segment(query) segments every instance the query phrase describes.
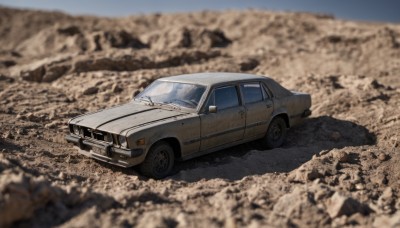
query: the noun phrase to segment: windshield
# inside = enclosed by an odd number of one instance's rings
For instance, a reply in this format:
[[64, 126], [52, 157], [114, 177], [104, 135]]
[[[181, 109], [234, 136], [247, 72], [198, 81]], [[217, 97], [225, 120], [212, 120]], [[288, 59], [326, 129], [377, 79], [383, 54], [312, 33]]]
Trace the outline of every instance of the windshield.
[[178, 106], [191, 109], [196, 109], [201, 98], [206, 90], [205, 86], [175, 82], [155, 81], [136, 97], [136, 99], [148, 101], [151, 105], [158, 104], [168, 104], [172, 106]]

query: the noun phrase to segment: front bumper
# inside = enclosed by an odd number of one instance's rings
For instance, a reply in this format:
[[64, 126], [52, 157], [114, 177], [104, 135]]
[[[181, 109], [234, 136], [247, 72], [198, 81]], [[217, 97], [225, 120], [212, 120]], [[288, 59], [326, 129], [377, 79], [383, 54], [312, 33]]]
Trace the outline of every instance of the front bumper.
[[144, 150], [140, 148], [132, 149], [127, 149], [119, 148], [115, 147], [111, 144], [91, 140], [80, 137], [79, 136], [70, 134], [65, 137], [66, 141], [75, 145], [79, 147], [79, 151], [80, 153], [90, 157], [123, 167], [130, 167], [139, 163], [134, 159], [140, 157], [144, 154]]

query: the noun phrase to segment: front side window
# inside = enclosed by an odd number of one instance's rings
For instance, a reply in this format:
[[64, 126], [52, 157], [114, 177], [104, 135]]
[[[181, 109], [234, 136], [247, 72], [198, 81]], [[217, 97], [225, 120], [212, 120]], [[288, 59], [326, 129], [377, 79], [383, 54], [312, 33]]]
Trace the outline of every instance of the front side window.
[[209, 99], [207, 107], [208, 106], [213, 105], [217, 106], [218, 110], [221, 110], [233, 107], [235, 107], [239, 106], [239, 101], [237, 91], [235, 86], [228, 86], [226, 87], [218, 88], [214, 90]]
[[245, 83], [247, 84], [242, 84], [241, 87], [242, 92], [244, 101], [247, 104], [252, 103], [259, 102], [263, 100], [263, 94], [262, 89], [259, 83]]

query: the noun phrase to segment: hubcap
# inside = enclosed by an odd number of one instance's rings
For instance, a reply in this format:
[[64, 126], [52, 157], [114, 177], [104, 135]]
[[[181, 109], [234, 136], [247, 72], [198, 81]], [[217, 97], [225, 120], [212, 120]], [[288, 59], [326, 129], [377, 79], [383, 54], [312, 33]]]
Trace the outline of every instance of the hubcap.
[[280, 138], [282, 134], [282, 131], [281, 127], [277, 124], [275, 124], [271, 130], [272, 140], [274, 141], [278, 141]]
[[168, 169], [169, 161], [168, 151], [162, 150], [157, 155], [155, 159], [155, 171], [159, 173], [161, 173]]

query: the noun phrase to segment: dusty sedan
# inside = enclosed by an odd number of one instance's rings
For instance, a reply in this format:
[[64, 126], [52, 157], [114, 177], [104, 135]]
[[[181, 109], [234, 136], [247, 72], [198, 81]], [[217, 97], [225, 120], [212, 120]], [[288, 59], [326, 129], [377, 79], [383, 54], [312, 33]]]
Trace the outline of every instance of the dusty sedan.
[[309, 94], [290, 91], [284, 88], [275, 81], [267, 77], [235, 73], [198, 73], [161, 78], [155, 81], [129, 103], [96, 112], [79, 116], [69, 120], [69, 126], [70, 134], [65, 137], [67, 141], [78, 146], [80, 152], [93, 158], [113, 164], [125, 167], [140, 165], [140, 170], [144, 175], [155, 178], [162, 178], [168, 175], [172, 168], [175, 160], [185, 160], [253, 140], [261, 139], [267, 148], [274, 148], [282, 145], [288, 128], [300, 123], [304, 118], [310, 115], [311, 98]]

